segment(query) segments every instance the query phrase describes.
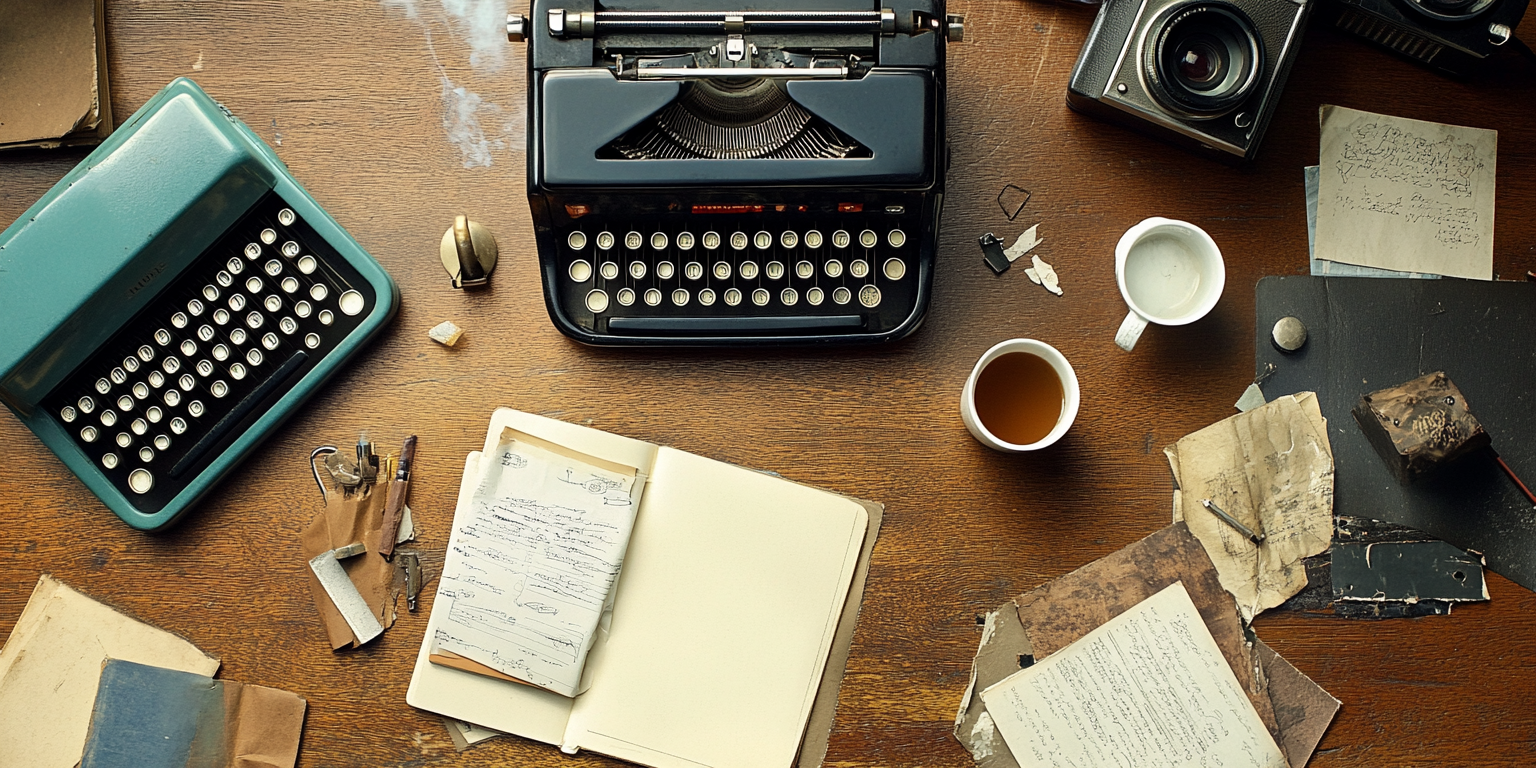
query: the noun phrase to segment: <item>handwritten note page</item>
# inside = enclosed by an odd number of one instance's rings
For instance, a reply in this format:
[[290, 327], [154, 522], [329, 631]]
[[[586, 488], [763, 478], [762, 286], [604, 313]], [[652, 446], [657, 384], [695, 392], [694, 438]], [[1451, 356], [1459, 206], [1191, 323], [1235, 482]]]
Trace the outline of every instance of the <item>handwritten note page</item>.
[[452, 601], [445, 620], [434, 630], [435, 649], [461, 655], [510, 676], [570, 697], [579, 693], [583, 666], [624, 559], [644, 478], [635, 470], [576, 453], [506, 429], [495, 452], [481, 461], [485, 473], [474, 493], [468, 521], [456, 520], [455, 543], [448, 553], [437, 599]]
[[1054, 654], [986, 689], [981, 696], [1005, 742], [1021, 766], [1063, 768], [1094, 766], [1136, 768], [1287, 768], [1286, 760], [1250, 704], [1181, 582], [1176, 582]]
[[1484, 280], [1492, 280], [1492, 266], [1497, 132], [1380, 115], [1325, 104], [1321, 111], [1320, 183], [1315, 257], [1325, 260], [1400, 271], [1430, 273]]

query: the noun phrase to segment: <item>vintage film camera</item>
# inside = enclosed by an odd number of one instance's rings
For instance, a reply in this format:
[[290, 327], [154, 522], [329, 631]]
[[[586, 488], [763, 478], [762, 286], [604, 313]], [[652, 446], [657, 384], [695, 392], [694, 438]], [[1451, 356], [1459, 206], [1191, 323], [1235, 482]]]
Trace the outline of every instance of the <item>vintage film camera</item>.
[[1510, 41], [1527, 8], [1528, 0], [1339, 0], [1338, 27], [1365, 38], [1417, 61], [1455, 75], [1468, 75], [1484, 60]]
[[1315, 0], [1105, 0], [1072, 72], [1067, 100], [1078, 111], [1137, 128], [1227, 162], [1251, 161], [1272, 115], [1300, 45], [1302, 30]]

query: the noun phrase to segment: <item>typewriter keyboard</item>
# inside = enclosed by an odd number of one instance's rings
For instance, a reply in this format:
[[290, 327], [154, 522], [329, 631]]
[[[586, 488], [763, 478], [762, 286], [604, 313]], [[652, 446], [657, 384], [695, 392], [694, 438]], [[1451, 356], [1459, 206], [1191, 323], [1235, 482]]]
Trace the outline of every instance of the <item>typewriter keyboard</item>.
[[584, 227], [581, 220], [559, 234], [558, 292], [567, 315], [590, 331], [615, 335], [717, 335], [874, 333], [893, 329], [908, 318], [918, 297], [919, 222], [911, 217], [877, 214], [838, 221], [803, 221], [768, 229], [760, 219], [720, 220], [713, 218], [683, 226], [636, 222], [624, 227], [610, 221]]
[[279, 198], [270, 193], [44, 400], [45, 406], [81, 449], [140, 510], [158, 511], [252, 423], [364, 320], [377, 299], [370, 285]]

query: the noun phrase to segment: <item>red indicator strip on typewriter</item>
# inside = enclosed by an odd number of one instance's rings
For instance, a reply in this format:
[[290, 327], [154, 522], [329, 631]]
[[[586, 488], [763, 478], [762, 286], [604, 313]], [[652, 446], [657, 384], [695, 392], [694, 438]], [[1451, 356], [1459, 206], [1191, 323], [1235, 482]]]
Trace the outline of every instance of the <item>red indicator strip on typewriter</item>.
[[727, 214], [760, 213], [764, 211], [764, 205], [702, 205], [696, 204], [692, 206], [692, 214]]

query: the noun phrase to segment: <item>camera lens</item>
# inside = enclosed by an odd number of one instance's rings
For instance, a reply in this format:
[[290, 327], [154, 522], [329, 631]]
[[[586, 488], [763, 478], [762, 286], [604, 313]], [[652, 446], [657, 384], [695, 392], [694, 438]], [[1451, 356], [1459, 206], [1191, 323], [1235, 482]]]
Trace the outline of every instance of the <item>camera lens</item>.
[[1235, 108], [1251, 94], [1258, 80], [1263, 61], [1262, 45], [1250, 20], [1239, 10], [1223, 3], [1196, 3], [1175, 6], [1164, 12], [1148, 29], [1150, 45], [1145, 46], [1145, 74], [1154, 96], [1168, 108], [1198, 117], [1215, 117]]

